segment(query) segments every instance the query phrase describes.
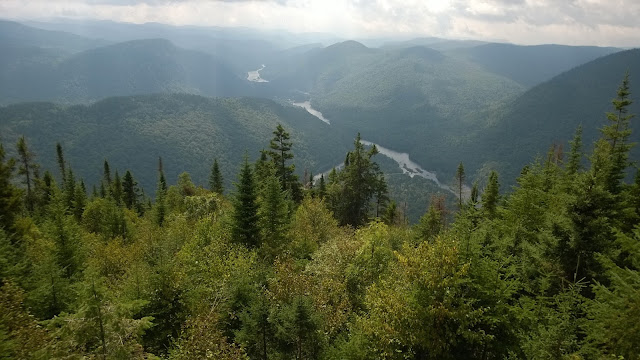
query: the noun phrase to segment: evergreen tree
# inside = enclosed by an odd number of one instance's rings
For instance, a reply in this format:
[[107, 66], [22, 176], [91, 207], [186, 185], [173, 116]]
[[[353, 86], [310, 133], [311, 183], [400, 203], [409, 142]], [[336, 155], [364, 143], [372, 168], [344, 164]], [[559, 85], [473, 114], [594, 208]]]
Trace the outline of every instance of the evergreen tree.
[[324, 176], [324, 174], [321, 174], [321, 176], [319, 182], [317, 193], [319, 198], [322, 199], [326, 196], [326, 186]]
[[271, 262], [281, 251], [285, 245], [285, 240], [288, 222], [288, 207], [285, 199], [285, 195], [281, 189], [278, 179], [274, 174], [265, 180], [266, 183], [260, 198], [258, 214], [264, 255]]
[[240, 172], [238, 183], [236, 183], [236, 192], [234, 202], [233, 227], [232, 232], [234, 241], [241, 243], [249, 247], [256, 247], [260, 245], [260, 230], [258, 226], [259, 216], [255, 180], [254, 182], [253, 172], [249, 164], [247, 156], [245, 154], [244, 164]]
[[344, 169], [337, 173], [333, 170], [330, 174], [330, 197], [329, 206], [336, 216], [341, 225], [361, 226], [368, 221], [371, 207], [371, 201], [376, 194], [376, 190], [381, 189], [381, 183], [384, 179], [378, 165], [372, 159], [378, 152], [375, 144], [369, 151], [365, 151], [364, 145], [360, 142], [360, 134], [358, 134], [354, 142], [355, 149], [347, 154], [345, 161]]
[[13, 231], [15, 218], [19, 212], [21, 199], [20, 190], [13, 185], [12, 179], [15, 166], [15, 161], [12, 157], [5, 161], [5, 150], [0, 142], [0, 228], [10, 233], [12, 229]]
[[69, 212], [73, 212], [76, 183], [75, 177], [72, 169], [69, 167], [67, 170], [67, 174], [65, 177], [66, 180], [64, 184], [64, 192], [63, 196], [64, 196], [65, 205]]
[[34, 158], [35, 156], [28, 147], [24, 136], [21, 136], [18, 141], [17, 146], [18, 157], [20, 165], [18, 173], [20, 175], [25, 175], [24, 184], [26, 185], [27, 189], [25, 200], [26, 207], [29, 214], [33, 213], [36, 200], [32, 190], [33, 184], [33, 180], [37, 171], [38, 165], [34, 163]]
[[166, 199], [167, 187], [166, 180], [164, 175], [162, 163], [162, 159], [159, 157], [158, 170], [158, 180], [156, 192], [156, 223], [161, 226], [164, 222], [166, 214]]
[[488, 183], [482, 195], [482, 204], [483, 210], [489, 217], [493, 217], [495, 214], [497, 206], [499, 199], [499, 190], [498, 175], [496, 171], [491, 171]]
[[472, 186], [470, 197], [470, 203], [475, 206], [476, 203], [477, 205], [479, 198], [479, 193], [478, 186], [477, 182], [474, 182]]
[[223, 183], [223, 178], [220, 171], [217, 159], [215, 159], [211, 169], [211, 173], [209, 179], [209, 184], [210, 190], [222, 196], [224, 190]]
[[73, 205], [73, 213], [76, 221], [80, 221], [83, 213], [85, 209], [87, 200], [86, 189], [82, 180], [75, 185]]
[[105, 158], [103, 166], [103, 179], [106, 185], [106, 188], [110, 190], [111, 188], [111, 181], [112, 183], [110, 168], [108, 161]]
[[632, 102], [630, 98], [629, 79], [629, 74], [626, 73], [622, 83], [618, 89], [616, 98], [612, 100], [614, 111], [607, 113], [607, 118], [611, 123], [601, 129], [602, 134], [609, 146], [609, 160], [608, 175], [606, 179], [606, 183], [609, 190], [614, 194], [618, 194], [621, 190], [621, 182], [625, 176], [625, 171], [629, 164], [628, 159], [629, 151], [633, 145], [628, 142], [628, 139], [631, 134], [630, 121], [635, 115], [633, 114], [628, 114], [628, 109]]
[[459, 210], [462, 210], [463, 204], [463, 196], [462, 194], [463, 186], [465, 178], [465, 173], [464, 169], [463, 164], [461, 161], [457, 169], [456, 175], [456, 179], [458, 191], [459, 205]]
[[580, 170], [581, 166], [582, 155], [582, 126], [580, 125], [576, 130], [573, 140], [570, 142], [571, 146], [571, 150], [566, 168], [567, 173], [570, 175], [576, 174]]
[[118, 206], [122, 205], [123, 191], [122, 182], [117, 170], [116, 169], [112, 187], [112, 191], [111, 189], [112, 196], [114, 200]]
[[137, 209], [138, 199], [137, 184], [129, 170], [127, 170], [122, 180], [123, 201], [125, 206], [129, 209]]
[[66, 183], [66, 177], [65, 162], [64, 158], [63, 151], [61, 144], [58, 142], [56, 145], [57, 160], [60, 171], [62, 183]]
[[297, 175], [294, 174], [295, 168], [294, 164], [287, 165], [288, 161], [293, 159], [294, 155], [291, 153], [292, 143], [290, 140], [290, 135], [284, 129], [280, 123], [273, 133], [274, 137], [270, 142], [270, 149], [267, 153], [270, 157], [275, 166], [283, 190], [289, 191], [292, 198], [297, 202], [301, 201], [302, 195]]

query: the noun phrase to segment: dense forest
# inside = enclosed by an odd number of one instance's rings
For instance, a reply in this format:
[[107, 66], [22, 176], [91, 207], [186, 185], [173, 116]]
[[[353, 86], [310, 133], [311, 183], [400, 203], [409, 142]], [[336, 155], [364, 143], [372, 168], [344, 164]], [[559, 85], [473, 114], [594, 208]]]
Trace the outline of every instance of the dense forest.
[[20, 137], [10, 158], [7, 143], [0, 146], [0, 358], [37, 359], [203, 359], [640, 359], [640, 172], [630, 163], [631, 97], [628, 75], [619, 87], [611, 109], [601, 123], [600, 136], [589, 152], [585, 154], [580, 126], [566, 154], [558, 144], [523, 168], [512, 189], [501, 189], [499, 175], [492, 171], [483, 190], [474, 185], [468, 197], [463, 194], [465, 171], [462, 162], [456, 169], [459, 197], [456, 207], [448, 206], [442, 197], [433, 196], [428, 210], [414, 227], [407, 223], [401, 207], [388, 197], [387, 182], [376, 161], [377, 147], [364, 147], [358, 134], [344, 161], [344, 167], [314, 181], [310, 173], [301, 177], [295, 172], [296, 146], [286, 128], [278, 124], [254, 163], [246, 152], [231, 190], [217, 159], [203, 165], [210, 174], [207, 188], [195, 186], [188, 173], [181, 173], [172, 186], [161, 158], [153, 162], [158, 174], [154, 200], [136, 182], [137, 169], [112, 169], [106, 158], [99, 182], [90, 185], [77, 177], [60, 144], [49, 150], [58, 168], [41, 171], [38, 162], [29, 139]]

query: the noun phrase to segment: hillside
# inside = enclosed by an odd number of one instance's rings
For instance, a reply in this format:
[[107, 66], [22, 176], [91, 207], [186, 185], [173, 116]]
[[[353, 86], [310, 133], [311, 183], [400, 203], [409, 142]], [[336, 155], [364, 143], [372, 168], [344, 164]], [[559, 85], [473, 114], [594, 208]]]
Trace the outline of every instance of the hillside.
[[511, 44], [491, 43], [472, 47], [458, 49], [448, 52], [453, 56], [458, 56], [469, 60], [479, 65], [488, 71], [511, 79], [528, 88], [548, 80], [561, 73], [600, 57], [620, 51], [618, 48], [586, 46], [548, 45], [524, 46]]
[[68, 103], [87, 102], [111, 96], [120, 96], [155, 93], [182, 92], [214, 96], [234, 96], [251, 94], [251, 84], [236, 76], [230, 68], [210, 55], [202, 52], [182, 49], [163, 39], [151, 39], [126, 42], [88, 50], [56, 61], [43, 61], [36, 63], [21, 61], [16, 65], [17, 70], [2, 72], [3, 78], [0, 87], [0, 105], [21, 101], [54, 101]]
[[[76, 172], [91, 184], [95, 184], [104, 159], [108, 159], [113, 169], [118, 169], [122, 175], [126, 169], [136, 169], [139, 181], [150, 195], [154, 192], [156, 181], [155, 175], [159, 155], [163, 158], [165, 172], [169, 181], [174, 181], [179, 173], [188, 170], [196, 184], [206, 185], [213, 157], [218, 158], [228, 189], [236, 177], [238, 168], [246, 151], [252, 161], [256, 159], [261, 149], [267, 148], [276, 126], [280, 123], [291, 133], [297, 171], [301, 174], [307, 168], [317, 172], [331, 167], [344, 156], [353, 136], [344, 139], [331, 128], [301, 109], [281, 106], [269, 100], [247, 98], [235, 99], [214, 99], [191, 95], [176, 94], [109, 98], [91, 105], [61, 106], [50, 103], [27, 103], [0, 107], [0, 129], [3, 144], [15, 144], [17, 136], [24, 134], [38, 155], [37, 160], [46, 168], [55, 169], [55, 145], [58, 141], [64, 146], [67, 157]], [[7, 145], [6, 149], [13, 150], [13, 146]]]
[[39, 29], [21, 24], [16, 22], [4, 20], [0, 20], [0, 48], [11, 47], [38, 47], [48, 49], [56, 49], [68, 52], [77, 52], [109, 44], [109, 42], [105, 40], [94, 38], [81, 36], [63, 31], [54, 31]]
[[[640, 114], [640, 49], [634, 49], [613, 54], [588, 63], [560, 75], [547, 82], [533, 88], [499, 110], [486, 112], [477, 116], [486, 120], [486, 126], [478, 132], [477, 136], [465, 146], [459, 156], [468, 160], [469, 165], [477, 169], [482, 163], [494, 162], [494, 166], [510, 181], [519, 173], [520, 168], [530, 161], [531, 154], [544, 154], [553, 143], [566, 145], [573, 135], [578, 125], [582, 124], [584, 130], [583, 139], [586, 149], [590, 149], [594, 140], [600, 135], [598, 129], [606, 124], [605, 113], [612, 110], [611, 101], [626, 71], [630, 73], [631, 99], [635, 100], [630, 109], [631, 113]], [[640, 142], [640, 128], [632, 123], [632, 141]], [[632, 158], [636, 160], [640, 159], [637, 146], [632, 152]]]

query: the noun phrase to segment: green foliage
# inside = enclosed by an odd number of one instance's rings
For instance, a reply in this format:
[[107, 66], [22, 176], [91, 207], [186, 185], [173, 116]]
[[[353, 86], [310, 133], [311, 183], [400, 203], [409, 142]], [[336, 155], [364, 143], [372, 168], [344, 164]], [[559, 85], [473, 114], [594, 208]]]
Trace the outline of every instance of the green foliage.
[[215, 159], [211, 169], [211, 173], [209, 177], [209, 184], [210, 190], [219, 194], [222, 195], [224, 191], [223, 178], [219, 168], [218, 161], [219, 160]]
[[239, 180], [236, 186], [236, 190], [234, 206], [233, 227], [233, 235], [234, 241], [245, 245], [249, 247], [258, 247], [261, 243], [260, 230], [258, 226], [259, 219], [256, 187], [253, 172], [245, 156], [244, 165], [239, 175]]
[[7, 231], [11, 231], [16, 217], [18, 214], [20, 207], [21, 196], [19, 189], [13, 185], [12, 178], [15, 165], [15, 161], [12, 157], [5, 161], [5, 151], [1, 143], [0, 145], [0, 215], [0, 227]]

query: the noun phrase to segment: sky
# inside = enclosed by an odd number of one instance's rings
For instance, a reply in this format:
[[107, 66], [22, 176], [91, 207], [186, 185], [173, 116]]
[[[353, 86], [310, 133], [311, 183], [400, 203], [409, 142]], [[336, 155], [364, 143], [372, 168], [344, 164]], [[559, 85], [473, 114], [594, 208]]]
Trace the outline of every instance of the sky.
[[18, 20], [40, 20], [48, 18], [96, 19], [138, 23], [156, 22], [174, 25], [195, 25], [245, 27], [261, 29], [281, 29], [293, 32], [317, 32], [330, 33], [345, 38], [408, 38], [430, 36], [459, 39], [471, 39], [510, 42], [520, 44], [555, 44], [640, 47], [640, 0], [250, 0], [57, 0], [0, 0], [0, 16]]

